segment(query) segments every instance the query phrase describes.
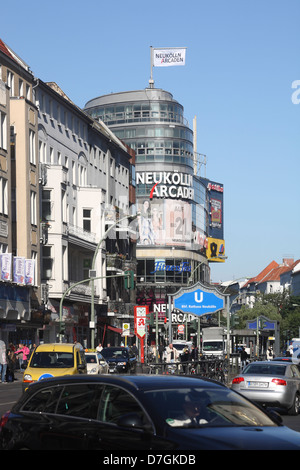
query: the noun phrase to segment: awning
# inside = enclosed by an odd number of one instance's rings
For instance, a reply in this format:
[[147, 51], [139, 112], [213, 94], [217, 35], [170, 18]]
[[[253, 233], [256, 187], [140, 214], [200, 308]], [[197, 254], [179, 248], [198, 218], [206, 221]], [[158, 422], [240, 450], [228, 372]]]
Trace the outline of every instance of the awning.
[[108, 325], [107, 324], [107, 328], [113, 331], [121, 334], [122, 332], [123, 334], [123, 330], [119, 328]]

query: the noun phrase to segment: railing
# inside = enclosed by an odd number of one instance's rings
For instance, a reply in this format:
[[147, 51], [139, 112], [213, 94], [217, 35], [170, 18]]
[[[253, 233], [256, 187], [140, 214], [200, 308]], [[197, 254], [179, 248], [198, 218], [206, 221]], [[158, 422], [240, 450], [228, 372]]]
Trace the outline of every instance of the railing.
[[178, 375], [195, 375], [219, 381], [225, 384], [228, 382], [229, 366], [229, 361], [226, 359], [202, 359], [197, 361], [175, 362], [170, 363], [162, 362], [159, 363], [149, 362], [142, 367], [144, 373], [155, 374]]
[[[180, 375], [204, 377], [205, 378], [216, 380], [230, 387], [233, 377], [241, 373], [243, 367], [240, 361], [240, 354], [231, 354], [230, 359], [226, 358], [222, 359], [210, 356], [209, 358], [204, 356], [196, 361], [179, 362], [168, 363], [164, 361], [156, 363], [150, 359], [144, 364], [139, 364], [139, 369], [141, 373], [146, 374]], [[247, 363], [257, 361], [265, 360], [265, 356], [252, 356], [247, 359]]]

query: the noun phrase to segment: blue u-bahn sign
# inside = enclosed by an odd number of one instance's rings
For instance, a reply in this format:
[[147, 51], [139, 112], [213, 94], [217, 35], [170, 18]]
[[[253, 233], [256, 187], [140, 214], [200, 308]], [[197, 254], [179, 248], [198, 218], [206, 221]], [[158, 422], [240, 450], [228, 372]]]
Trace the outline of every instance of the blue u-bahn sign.
[[200, 316], [216, 312], [223, 309], [225, 306], [225, 296], [223, 295], [215, 289], [210, 289], [199, 283], [191, 288], [183, 288], [178, 291], [173, 297], [173, 302], [174, 308], [179, 310], [185, 313], [191, 313], [195, 315]]

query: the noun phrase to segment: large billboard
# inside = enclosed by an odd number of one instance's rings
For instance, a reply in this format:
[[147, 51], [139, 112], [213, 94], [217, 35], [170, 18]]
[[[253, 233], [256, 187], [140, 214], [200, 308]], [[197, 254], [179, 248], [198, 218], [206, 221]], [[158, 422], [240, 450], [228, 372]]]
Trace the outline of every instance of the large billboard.
[[188, 247], [191, 243], [192, 218], [191, 213], [191, 205], [186, 201], [166, 199], [152, 201], [143, 198], [138, 200], [138, 210], [140, 214], [138, 217], [138, 230], [139, 236], [137, 241], [137, 245], [149, 245], [184, 246]]
[[[137, 186], [142, 189], [137, 192], [137, 209], [140, 213], [138, 220], [138, 231], [137, 246], [180, 246], [186, 249], [199, 250], [207, 249], [207, 240], [204, 231], [205, 210], [204, 205], [199, 204], [195, 211], [195, 200], [193, 176], [189, 174], [176, 171], [148, 171], [144, 172], [137, 172], [136, 177]], [[143, 193], [145, 197], [139, 195]]]

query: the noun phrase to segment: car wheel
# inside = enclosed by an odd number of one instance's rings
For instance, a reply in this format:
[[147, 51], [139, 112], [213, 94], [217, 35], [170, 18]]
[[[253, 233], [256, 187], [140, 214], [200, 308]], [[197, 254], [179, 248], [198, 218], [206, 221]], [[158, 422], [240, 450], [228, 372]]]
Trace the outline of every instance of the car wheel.
[[296, 393], [294, 399], [292, 407], [288, 410], [288, 414], [292, 416], [296, 416], [299, 412], [300, 404], [300, 397], [298, 393]]

